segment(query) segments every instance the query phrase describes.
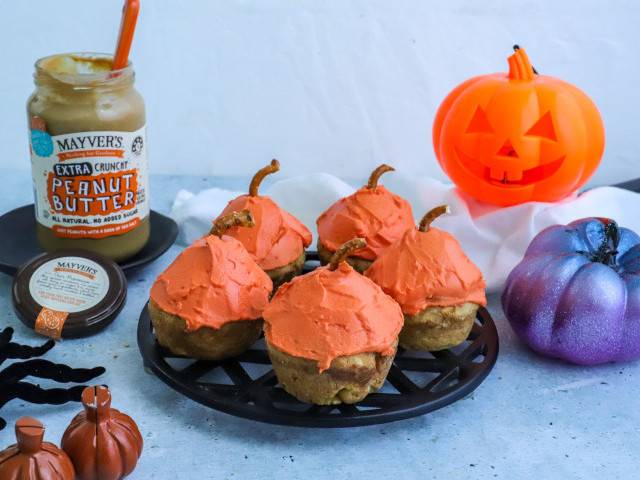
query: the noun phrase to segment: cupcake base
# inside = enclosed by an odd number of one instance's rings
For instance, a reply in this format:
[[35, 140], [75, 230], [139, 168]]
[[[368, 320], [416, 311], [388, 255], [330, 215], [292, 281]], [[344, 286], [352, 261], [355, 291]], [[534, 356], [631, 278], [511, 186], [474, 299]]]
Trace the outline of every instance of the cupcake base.
[[330, 368], [319, 374], [317, 361], [290, 355], [272, 346], [266, 341], [269, 355], [275, 372], [280, 383], [287, 392], [304, 402], [322, 405], [330, 405], [344, 403], [355, 403], [362, 400], [370, 393], [377, 391], [383, 385], [393, 361], [394, 355], [384, 356], [377, 353], [367, 353], [338, 357], [331, 363]]
[[474, 323], [479, 305], [468, 302], [460, 305], [445, 307], [430, 307], [414, 315], [405, 315], [405, 322], [398, 341], [402, 347], [409, 350], [416, 350], [437, 351], [453, 347], [465, 341], [468, 337]]
[[[370, 267], [373, 262], [370, 260], [365, 259], [354, 256], [349, 256], [346, 260], [358, 273], [363, 273]], [[322, 265], [326, 265], [330, 262], [332, 257], [335, 252], [329, 250], [325, 247], [319, 242], [317, 244], [318, 254], [320, 261]]]
[[251, 320], [233, 321], [225, 324], [219, 329], [203, 327], [193, 331], [186, 331], [186, 323], [181, 317], [164, 312], [154, 301], [150, 300], [148, 306], [149, 313], [154, 329], [156, 337], [160, 345], [177, 355], [205, 360], [219, 360], [239, 355], [248, 349], [261, 336], [263, 319]]
[[281, 267], [265, 271], [272, 281], [273, 283], [273, 291], [283, 284], [290, 281], [296, 276], [301, 274], [303, 269], [306, 258], [305, 251], [294, 261]]

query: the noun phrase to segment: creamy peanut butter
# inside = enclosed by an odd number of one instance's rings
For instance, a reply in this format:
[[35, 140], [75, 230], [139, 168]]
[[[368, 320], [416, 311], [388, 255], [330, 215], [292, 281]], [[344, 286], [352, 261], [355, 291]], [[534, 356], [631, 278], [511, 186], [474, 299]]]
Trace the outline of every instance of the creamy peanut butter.
[[119, 71], [111, 71], [112, 55], [79, 53], [49, 56], [38, 61], [34, 77], [36, 88], [27, 103], [30, 131], [30, 141], [38, 240], [47, 251], [69, 248], [81, 248], [97, 252], [116, 260], [123, 260], [140, 251], [149, 239], [149, 209], [144, 100], [134, 87], [134, 71], [131, 64]]

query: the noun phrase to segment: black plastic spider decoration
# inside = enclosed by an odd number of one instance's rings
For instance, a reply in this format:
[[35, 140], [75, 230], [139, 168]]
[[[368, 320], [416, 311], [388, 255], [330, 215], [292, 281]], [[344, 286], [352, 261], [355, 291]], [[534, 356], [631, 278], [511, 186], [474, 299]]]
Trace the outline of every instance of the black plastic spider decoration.
[[[106, 368], [98, 367], [90, 369], [75, 369], [63, 364], [57, 364], [43, 359], [34, 359], [21, 362], [15, 362], [0, 371], [0, 408], [10, 401], [17, 398], [31, 403], [42, 404], [62, 404], [72, 401], [80, 401], [84, 385], [71, 387], [67, 389], [60, 388], [44, 389], [39, 386], [21, 381], [30, 376], [54, 380], [61, 383], [80, 382], [86, 382], [104, 373]], [[0, 332], [0, 365], [8, 359], [29, 359], [43, 355], [54, 347], [55, 342], [51, 340], [38, 347], [32, 347], [11, 342], [14, 331], [9, 327]], [[6, 421], [0, 417], [0, 430], [6, 427]]]

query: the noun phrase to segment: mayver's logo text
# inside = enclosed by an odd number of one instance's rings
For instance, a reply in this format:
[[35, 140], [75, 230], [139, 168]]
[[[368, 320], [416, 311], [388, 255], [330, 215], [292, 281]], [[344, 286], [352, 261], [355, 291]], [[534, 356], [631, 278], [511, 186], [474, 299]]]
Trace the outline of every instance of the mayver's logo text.
[[88, 273], [92, 275], [96, 275], [99, 271], [97, 269], [87, 265], [80, 263], [69, 261], [58, 261], [57, 266], [58, 268], [74, 270], [83, 272]]
[[64, 139], [56, 139], [56, 141], [59, 151], [63, 152], [67, 151], [91, 149], [101, 148], [108, 149], [123, 149], [124, 141], [122, 136], [112, 135], [81, 135], [79, 136], [68, 137]]

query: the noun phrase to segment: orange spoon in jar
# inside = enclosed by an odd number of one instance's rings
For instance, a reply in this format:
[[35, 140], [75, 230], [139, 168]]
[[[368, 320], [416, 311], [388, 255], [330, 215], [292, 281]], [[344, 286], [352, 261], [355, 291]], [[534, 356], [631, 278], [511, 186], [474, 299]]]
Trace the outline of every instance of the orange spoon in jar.
[[127, 66], [130, 51], [133, 39], [140, 7], [140, 0], [125, 0], [118, 41], [111, 70], [119, 70]]

